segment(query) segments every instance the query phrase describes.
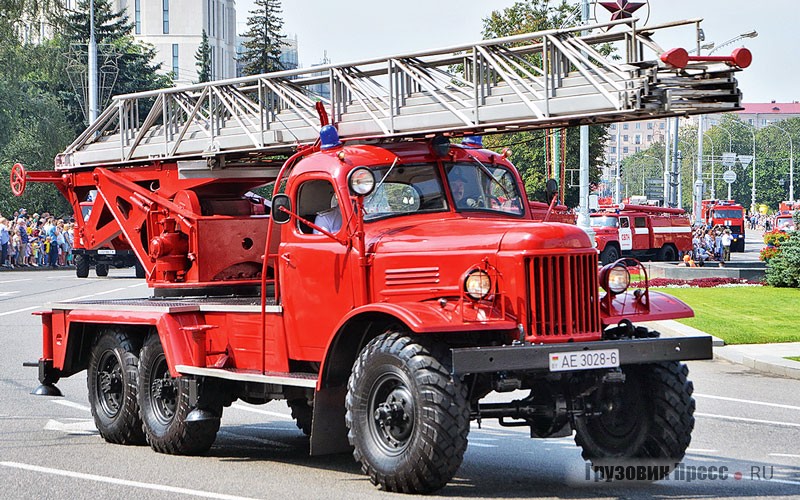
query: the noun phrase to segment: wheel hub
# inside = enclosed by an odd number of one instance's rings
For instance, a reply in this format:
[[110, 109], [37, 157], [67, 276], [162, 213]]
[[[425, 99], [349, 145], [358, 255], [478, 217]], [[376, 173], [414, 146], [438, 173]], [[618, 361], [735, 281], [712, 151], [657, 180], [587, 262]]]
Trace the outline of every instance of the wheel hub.
[[396, 388], [390, 392], [384, 401], [378, 404], [374, 412], [374, 419], [386, 441], [395, 447], [402, 446], [406, 440], [410, 437], [414, 425], [413, 416], [413, 400], [407, 388], [401, 386]]

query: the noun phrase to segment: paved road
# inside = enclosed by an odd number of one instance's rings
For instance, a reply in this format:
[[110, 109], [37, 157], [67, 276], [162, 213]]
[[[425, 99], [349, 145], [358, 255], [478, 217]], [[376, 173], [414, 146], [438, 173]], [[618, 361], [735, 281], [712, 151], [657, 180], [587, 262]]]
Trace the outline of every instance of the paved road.
[[[156, 454], [147, 447], [130, 447], [107, 444], [96, 434], [88, 408], [85, 373], [60, 381], [65, 398], [45, 398], [28, 395], [36, 385], [36, 369], [21, 367], [23, 361], [36, 360], [40, 352], [39, 319], [28, 314], [44, 302], [81, 297], [103, 298], [145, 296], [148, 292], [142, 281], [132, 278], [132, 270], [112, 270], [109, 278], [78, 280], [71, 271], [7, 272], [0, 275], [0, 419], [0, 482], [3, 498], [36, 499], [142, 498], [147, 499], [206, 498], [400, 498], [374, 490], [349, 455], [308, 458], [308, 443], [289, 417], [288, 409], [280, 401], [257, 407], [239, 403], [226, 410], [217, 442], [205, 457], [180, 457]], [[690, 363], [696, 390], [697, 420], [692, 444], [684, 464], [685, 477], [646, 485], [595, 483], [571, 438], [531, 441], [523, 428], [504, 428], [487, 421], [480, 430], [473, 424], [469, 448], [457, 477], [437, 497], [504, 498], [654, 498], [721, 497], [725, 498], [800, 497], [800, 381], [765, 377], [737, 365], [719, 361]], [[727, 467], [726, 479], [691, 479], [691, 468]]]

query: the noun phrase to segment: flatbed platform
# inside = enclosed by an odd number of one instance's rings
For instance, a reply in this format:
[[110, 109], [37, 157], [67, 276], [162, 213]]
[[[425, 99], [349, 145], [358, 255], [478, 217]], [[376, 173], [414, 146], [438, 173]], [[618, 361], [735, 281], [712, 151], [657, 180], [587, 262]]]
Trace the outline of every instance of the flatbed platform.
[[[228, 312], [261, 313], [260, 297], [194, 297], [178, 298], [172, 297], [166, 298], [148, 297], [145, 298], [111, 299], [105, 300], [81, 300], [58, 302], [47, 305], [54, 310], [91, 310], [114, 311], [137, 311], [171, 313], [194, 312]], [[276, 304], [273, 299], [267, 298], [266, 313], [282, 313], [282, 307]]]

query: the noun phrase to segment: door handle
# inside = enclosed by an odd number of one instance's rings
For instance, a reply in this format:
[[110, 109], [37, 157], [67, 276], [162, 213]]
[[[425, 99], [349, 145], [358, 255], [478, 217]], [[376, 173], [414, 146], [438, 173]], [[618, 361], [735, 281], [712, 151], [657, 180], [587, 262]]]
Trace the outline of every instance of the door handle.
[[291, 265], [291, 258], [290, 253], [284, 253], [281, 255], [281, 259]]

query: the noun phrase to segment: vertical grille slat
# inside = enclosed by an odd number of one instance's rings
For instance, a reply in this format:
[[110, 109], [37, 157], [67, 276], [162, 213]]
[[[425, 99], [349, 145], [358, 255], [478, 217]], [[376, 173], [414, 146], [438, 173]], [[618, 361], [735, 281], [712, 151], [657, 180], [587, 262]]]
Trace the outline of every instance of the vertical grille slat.
[[600, 330], [599, 307], [597, 299], [598, 290], [597, 257], [596, 253], [541, 256], [529, 257], [527, 264], [531, 303], [529, 309], [528, 329], [531, 335], [541, 339], [554, 338], [588, 337], [599, 334]]

